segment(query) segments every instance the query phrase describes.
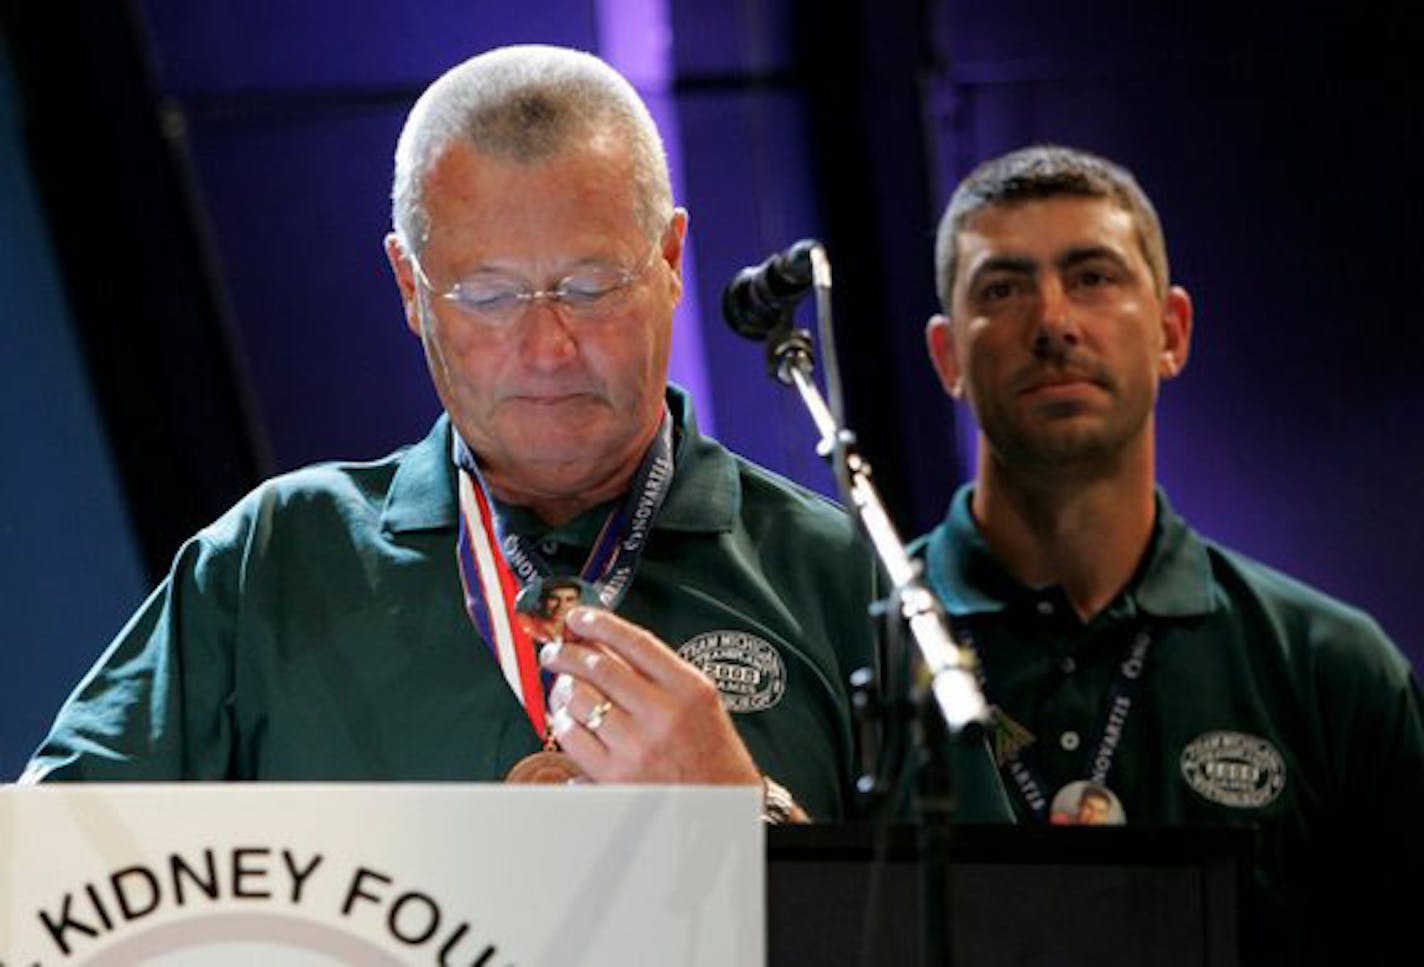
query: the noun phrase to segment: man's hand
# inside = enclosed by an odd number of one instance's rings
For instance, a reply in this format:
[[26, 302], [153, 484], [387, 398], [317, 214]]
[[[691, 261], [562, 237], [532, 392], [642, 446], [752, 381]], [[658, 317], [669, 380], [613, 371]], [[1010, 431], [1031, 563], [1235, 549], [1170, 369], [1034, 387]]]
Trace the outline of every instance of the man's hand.
[[564, 643], [545, 646], [540, 655], [541, 665], [559, 676], [550, 694], [549, 707], [554, 734], [564, 751], [595, 781], [609, 783], [649, 783], [755, 785], [761, 782], [761, 774], [735, 729], [714, 684], [651, 633], [606, 611], [579, 607], [568, 614]]

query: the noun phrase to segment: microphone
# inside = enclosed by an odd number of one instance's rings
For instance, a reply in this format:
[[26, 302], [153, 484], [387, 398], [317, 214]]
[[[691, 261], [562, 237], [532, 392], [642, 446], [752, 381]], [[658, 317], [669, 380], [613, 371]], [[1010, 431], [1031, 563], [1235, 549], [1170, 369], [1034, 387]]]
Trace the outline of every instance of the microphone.
[[810, 239], [803, 239], [784, 251], [773, 255], [758, 266], [742, 268], [723, 291], [722, 309], [724, 318], [734, 331], [746, 338], [760, 340], [780, 324], [813, 284], [811, 252], [819, 243]]

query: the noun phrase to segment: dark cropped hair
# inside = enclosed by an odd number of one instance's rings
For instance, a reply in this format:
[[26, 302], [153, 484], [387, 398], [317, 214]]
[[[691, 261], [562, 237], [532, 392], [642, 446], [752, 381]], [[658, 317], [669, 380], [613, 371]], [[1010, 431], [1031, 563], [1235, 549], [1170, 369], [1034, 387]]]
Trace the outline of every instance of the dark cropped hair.
[[1079, 799], [1079, 803], [1086, 799], [1095, 798], [1106, 803], [1111, 807], [1113, 803], [1113, 796], [1105, 787], [1091, 782], [1086, 782], [1080, 792]]
[[1020, 149], [979, 165], [956, 189], [938, 226], [935, 254], [937, 289], [944, 312], [949, 313], [958, 267], [957, 240], [968, 218], [986, 207], [1062, 197], [1109, 199], [1133, 217], [1140, 248], [1151, 271], [1158, 296], [1165, 295], [1169, 278], [1168, 261], [1162, 229], [1153, 205], [1130, 171], [1106, 159], [1081, 150], [1052, 145], [1039, 145]]
[[543, 580], [540, 590], [541, 600], [548, 600], [553, 598], [555, 592], [559, 590], [574, 590], [582, 595], [583, 585], [579, 579], [570, 577], [554, 577]]

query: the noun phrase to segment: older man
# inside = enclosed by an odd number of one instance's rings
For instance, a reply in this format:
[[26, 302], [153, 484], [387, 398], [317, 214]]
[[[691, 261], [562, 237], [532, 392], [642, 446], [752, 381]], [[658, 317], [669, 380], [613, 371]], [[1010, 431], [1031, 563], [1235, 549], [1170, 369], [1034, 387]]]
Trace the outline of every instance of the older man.
[[962, 636], [976, 643], [998, 719], [998, 760], [1023, 820], [1048, 820], [1058, 791], [1098, 790], [1103, 814], [1131, 823], [1256, 825], [1261, 832], [1256, 894], [1243, 922], [1253, 960], [1264, 963], [1355, 962], [1368, 955], [1418, 900], [1414, 871], [1424, 854], [1418, 823], [1424, 808], [1424, 737], [1418, 688], [1404, 659], [1369, 617], [1193, 533], [1155, 485], [1155, 404], [1161, 383], [1180, 374], [1192, 343], [1192, 305], [1185, 290], [1171, 285], [1163, 233], [1150, 202], [1129, 173], [1104, 159], [1064, 148], [1021, 150], [982, 165], [957, 189], [940, 226], [936, 263], [944, 312], [927, 325], [928, 352], [948, 393], [969, 402], [980, 426], [977, 479], [954, 495], [947, 520], [920, 545], [928, 576]]
[[[434, 82], [411, 111], [396, 152], [392, 233], [385, 242], [411, 331], [421, 340], [444, 414], [424, 441], [377, 462], [313, 467], [268, 482], [181, 549], [170, 574], [78, 688], [26, 772], [31, 779], [426, 779], [581, 778], [588, 781], [766, 784], [772, 819], [802, 815], [778, 782], [814, 817], [841, 813], [853, 755], [845, 677], [869, 659], [868, 602], [874, 570], [843, 515], [820, 498], [738, 458], [698, 432], [689, 398], [665, 382], [689, 216], [674, 206], [661, 141], [643, 104], [625, 80], [592, 56], [549, 47], [514, 47], [477, 56]], [[605, 607], [574, 609], [556, 641], [535, 641], [514, 613], [521, 589], [576, 574]]]

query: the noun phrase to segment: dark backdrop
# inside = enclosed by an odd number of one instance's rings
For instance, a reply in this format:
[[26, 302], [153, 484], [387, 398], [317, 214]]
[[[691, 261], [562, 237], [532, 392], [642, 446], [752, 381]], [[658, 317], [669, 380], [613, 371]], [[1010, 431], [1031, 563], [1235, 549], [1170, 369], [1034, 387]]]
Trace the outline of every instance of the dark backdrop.
[[[0, 525], [0, 584], [8, 612], [32, 615], [6, 639], [0, 705], [0, 773], [14, 772], [67, 690], [187, 535], [263, 475], [319, 459], [375, 456], [420, 435], [436, 413], [417, 343], [406, 333], [382, 253], [391, 151], [403, 112], [429, 79], [474, 51], [513, 41], [549, 41], [615, 54], [659, 104], [693, 223], [692, 314], [679, 320], [686, 380], [700, 386], [703, 416], [732, 447], [824, 490], [830, 486], [798, 402], [764, 376], [760, 351], [718, 325], [719, 290], [734, 271], [807, 234], [826, 240], [836, 269], [838, 324], [851, 416], [905, 534], [930, 527], [971, 465], [972, 428], [945, 402], [924, 359], [920, 330], [934, 308], [930, 250], [936, 216], [956, 179], [981, 157], [1047, 139], [1099, 150], [1131, 166], [1157, 203], [1168, 233], [1175, 276], [1195, 295], [1199, 322], [1190, 367], [1165, 390], [1160, 423], [1162, 476], [1177, 506], [1203, 531], [1371, 610], [1417, 664], [1424, 663], [1424, 624], [1411, 607], [1416, 575], [1424, 573], [1424, 529], [1407, 504], [1424, 480], [1420, 395], [1411, 378], [1424, 338], [1413, 316], [1412, 282], [1422, 259], [1412, 146], [1419, 123], [1409, 68], [1424, 32], [1408, 5], [1313, 2], [1130, 4], [1115, 0], [888, 3], [779, 0], [713, 6], [685, 0], [570, 0], [534, 5], [335, 3], [330, 0], [156, 0], [43, 6], [4, 0], [3, 42], [13, 77], [4, 108], [3, 245], [30, 253], [7, 277], [28, 296], [0, 306], [9, 364], [28, 381], [6, 385], [5, 448], [19, 467], [5, 493], [12, 520]], [[119, 495], [108, 516], [27, 513], [34, 490], [56, 475], [96, 480], [94, 492]], [[59, 427], [49, 399], [94, 399], [89, 436]], [[84, 593], [85, 580], [103, 580], [106, 595]], [[45, 302], [45, 278], [66, 294]]]

